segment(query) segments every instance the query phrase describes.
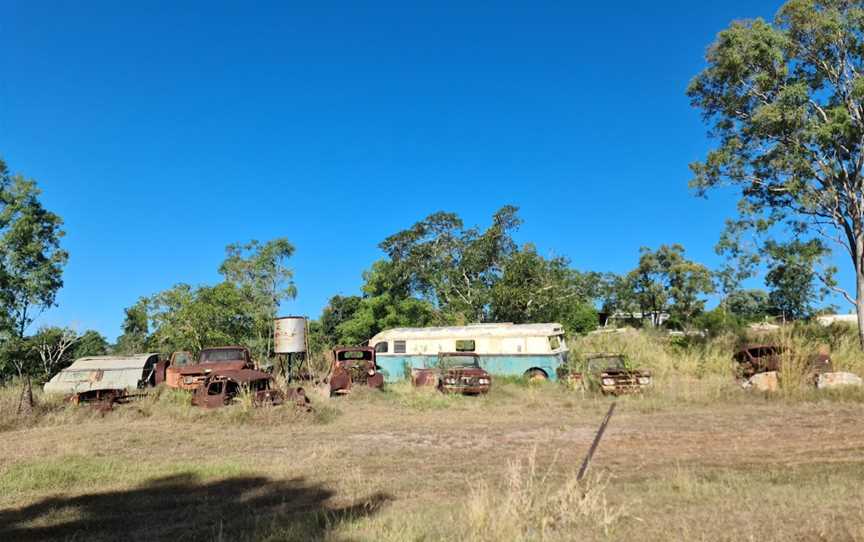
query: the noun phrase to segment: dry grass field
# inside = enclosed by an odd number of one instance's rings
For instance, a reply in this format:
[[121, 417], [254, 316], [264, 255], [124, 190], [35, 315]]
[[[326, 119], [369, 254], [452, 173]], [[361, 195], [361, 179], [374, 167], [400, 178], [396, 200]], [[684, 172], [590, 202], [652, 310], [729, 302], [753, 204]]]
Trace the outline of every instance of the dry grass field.
[[[725, 345], [678, 353], [649, 339], [610, 337], [582, 348], [629, 350], [638, 363], [653, 367], [658, 377], [656, 389], [642, 397], [621, 397], [587, 479], [577, 484], [574, 475], [612, 399], [582, 394], [550, 382], [536, 385], [499, 381], [488, 397], [447, 397], [397, 384], [382, 392], [363, 390], [337, 400], [315, 395], [312, 415], [287, 407], [255, 409], [242, 405], [209, 412], [192, 409], [183, 394], [162, 392], [104, 414], [87, 407], [75, 408], [42, 398], [37, 414], [30, 420], [13, 420], [14, 389], [0, 392], [0, 540], [548, 540], [864, 540], [864, 392], [857, 390], [829, 393], [799, 390], [767, 396], [738, 389], [730, 380]], [[855, 368], [854, 350], [838, 351], [839, 363]]]

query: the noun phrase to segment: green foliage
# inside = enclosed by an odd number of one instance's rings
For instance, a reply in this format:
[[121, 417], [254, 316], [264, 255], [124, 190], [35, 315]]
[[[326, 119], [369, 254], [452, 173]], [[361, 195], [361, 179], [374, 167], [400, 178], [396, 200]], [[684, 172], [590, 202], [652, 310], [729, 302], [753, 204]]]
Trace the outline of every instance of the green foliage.
[[[779, 235], [793, 238], [797, 244], [789, 248], [805, 252], [797, 257], [814, 264], [827, 250], [812, 251], [813, 237], [841, 245], [850, 254], [859, 284], [864, 276], [864, 178], [861, 165], [864, 154], [864, 110], [861, 106], [862, 80], [860, 68], [864, 62], [864, 9], [860, 3], [835, 0], [790, 0], [781, 7], [773, 23], [760, 19], [735, 22], [719, 34], [707, 55], [708, 66], [692, 80], [687, 92], [693, 105], [700, 109], [718, 144], [703, 161], [690, 165], [694, 175], [691, 185], [701, 195], [718, 186], [731, 185], [740, 189], [739, 218], [729, 223], [732, 231], [750, 231], [765, 239]], [[813, 296], [810, 284], [794, 292], [794, 267], [784, 263], [769, 270], [769, 282], [777, 293], [772, 300], [798, 316], [809, 312], [806, 299]], [[829, 288], [838, 288], [829, 271], [819, 276]], [[847, 298], [861, 306], [864, 299], [846, 294]], [[804, 279], [813, 277], [811, 264]]]
[[723, 304], [730, 315], [732, 315], [745, 321], [756, 321], [764, 319], [770, 312], [770, 303], [768, 293], [762, 290], [739, 290], [731, 293], [724, 299]]
[[[285, 265], [294, 252], [294, 248], [286, 238], [278, 238], [264, 243], [254, 240], [245, 244], [231, 244], [226, 249], [227, 256], [218, 270], [225, 278], [225, 284], [233, 286], [243, 299], [244, 310], [241, 314], [252, 319], [252, 332], [245, 342], [259, 360], [270, 356], [273, 323], [282, 302], [296, 297], [297, 289], [293, 281], [293, 271]], [[220, 291], [202, 291], [208, 301], [212, 305], [224, 307], [234, 301], [230, 298], [235, 293], [226, 286]], [[249, 323], [237, 321], [229, 325], [232, 329]]]
[[573, 333], [583, 333], [596, 327], [597, 315], [592, 303], [601, 290], [599, 274], [582, 274], [572, 269], [565, 258], [543, 258], [530, 243], [519, 250], [510, 236], [521, 222], [512, 206], [498, 210], [489, 229], [467, 228], [456, 214], [440, 212], [432, 215], [408, 229], [388, 237], [381, 245], [389, 259], [377, 261], [364, 275], [363, 296], [334, 296], [323, 311], [321, 319], [311, 327], [316, 351], [337, 344], [349, 345], [363, 343], [380, 331], [395, 327], [420, 327], [432, 325], [463, 324], [488, 320], [520, 323], [558, 321]]
[[812, 304], [827, 295], [827, 290], [817, 288], [815, 283], [817, 274], [813, 267], [828, 251], [820, 241], [815, 239], [805, 243], [797, 240], [786, 243], [770, 241], [766, 244], [766, 249], [770, 257], [769, 270], [766, 276], [766, 283], [771, 289], [769, 296], [769, 305], [778, 313], [789, 319], [800, 319], [810, 316], [814, 309]]
[[122, 335], [118, 338], [117, 351], [127, 354], [155, 349], [161, 351], [191, 350], [196, 352], [208, 347], [230, 345], [246, 345], [259, 361], [270, 356], [273, 320], [281, 302], [297, 295], [291, 272], [284, 263], [293, 253], [293, 246], [284, 239], [277, 239], [266, 243], [255, 241], [242, 245], [236, 244], [226, 247], [227, 257], [218, 270], [226, 280], [213, 286], [193, 286], [181, 283], [167, 290], [139, 300], [134, 306], [127, 308]]
[[738, 333], [742, 328], [742, 319], [728, 311], [724, 311], [722, 307], [718, 307], [710, 311], [703, 312], [694, 319], [694, 326], [698, 329], [707, 333], [709, 337], [717, 337], [727, 333]]
[[149, 315], [154, 329], [150, 343], [162, 351], [191, 350], [196, 352], [208, 347], [238, 344], [248, 345], [257, 339], [256, 323], [248, 304], [248, 299], [234, 283], [223, 282], [213, 286], [203, 286], [195, 288], [183, 283], [151, 297], [149, 305], [151, 311]]
[[321, 341], [325, 344], [332, 347], [340, 344], [341, 337], [338, 330], [340, 325], [344, 322], [351, 320], [356, 314], [360, 308], [363, 298], [359, 296], [344, 296], [336, 295], [331, 298], [323, 310], [322, 315], [318, 323], [320, 327]]
[[399, 297], [414, 295], [427, 300], [444, 313], [454, 315], [471, 322], [485, 321], [488, 317], [491, 287], [498, 278], [506, 261], [517, 248], [511, 236], [521, 223], [515, 206], [506, 206], [494, 214], [492, 225], [484, 231], [474, 228], [465, 228], [461, 219], [456, 214], [440, 212], [431, 215], [408, 229], [388, 237], [379, 245], [389, 257], [395, 279], [394, 285], [404, 288], [405, 292], [394, 292]]
[[561, 257], [546, 259], [539, 255], [533, 245], [528, 244], [521, 250], [515, 251], [504, 263], [501, 277], [491, 285], [491, 315], [493, 321], [518, 323], [541, 322], [562, 322], [573, 333], [590, 331], [596, 327], [597, 315], [586, 296], [586, 282], [578, 272], [570, 268], [566, 259]]
[[12, 175], [4, 162], [0, 159], [0, 308], [0, 332], [23, 339], [27, 328], [39, 312], [53, 305], [58, 291], [63, 286], [62, 271], [68, 259], [68, 253], [60, 247], [60, 241], [64, 234], [60, 217], [44, 208], [39, 200], [41, 192], [37, 187], [36, 181], [27, 179], [20, 175]]
[[75, 359], [83, 357], [108, 355], [109, 345], [105, 337], [98, 332], [93, 330], [87, 330], [79, 337], [73, 347], [73, 351], [72, 358]]
[[118, 337], [116, 351], [120, 354], [129, 355], [148, 351], [149, 333], [149, 300], [141, 297], [135, 305], [124, 309], [125, 316], [122, 326], [123, 333]]
[[628, 275], [627, 280], [642, 313], [651, 315], [656, 326], [661, 313], [668, 312], [677, 321], [686, 326], [704, 309], [705, 301], [703, 296], [714, 291], [711, 272], [704, 266], [686, 259], [684, 247], [678, 244], [664, 245], [655, 251], [642, 247], [638, 267]]

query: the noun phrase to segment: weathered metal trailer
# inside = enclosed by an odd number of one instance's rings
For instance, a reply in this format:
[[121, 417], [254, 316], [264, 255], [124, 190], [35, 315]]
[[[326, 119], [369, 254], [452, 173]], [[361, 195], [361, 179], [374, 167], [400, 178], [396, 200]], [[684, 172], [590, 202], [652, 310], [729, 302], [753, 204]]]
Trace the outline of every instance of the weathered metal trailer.
[[160, 356], [157, 352], [130, 356], [100, 356], [79, 358], [68, 367], [62, 370], [44, 385], [44, 393], [68, 395], [75, 402], [116, 401], [128, 398], [147, 388], [157, 385], [157, 366]]

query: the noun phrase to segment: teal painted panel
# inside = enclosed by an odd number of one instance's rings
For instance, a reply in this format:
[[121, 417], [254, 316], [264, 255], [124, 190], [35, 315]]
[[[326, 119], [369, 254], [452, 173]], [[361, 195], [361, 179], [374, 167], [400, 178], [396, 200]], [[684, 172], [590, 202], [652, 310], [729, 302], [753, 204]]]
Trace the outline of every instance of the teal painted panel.
[[[557, 369], [562, 363], [560, 353], [552, 355], [480, 355], [479, 359], [481, 366], [493, 375], [516, 376], [521, 376], [527, 371], [533, 368], [543, 369], [551, 380], [555, 380], [557, 376]], [[386, 382], [395, 382], [410, 377], [410, 368], [421, 368], [433, 366], [438, 356], [408, 355], [402, 356], [380, 355], [375, 358]]]

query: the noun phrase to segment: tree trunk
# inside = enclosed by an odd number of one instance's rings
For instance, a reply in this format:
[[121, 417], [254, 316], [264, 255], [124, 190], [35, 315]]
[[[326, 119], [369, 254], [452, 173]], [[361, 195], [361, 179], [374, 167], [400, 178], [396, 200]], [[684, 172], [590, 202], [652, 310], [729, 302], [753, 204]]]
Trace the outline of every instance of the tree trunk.
[[864, 350], [864, 270], [860, 266], [856, 266], [856, 309], [858, 324], [858, 336], [861, 349]]
[[23, 378], [21, 393], [19, 400], [17, 415], [31, 416], [34, 405], [31, 380], [29, 374]]

